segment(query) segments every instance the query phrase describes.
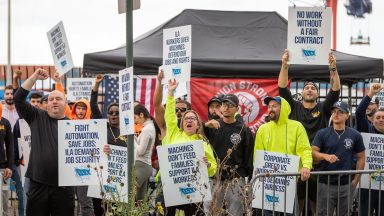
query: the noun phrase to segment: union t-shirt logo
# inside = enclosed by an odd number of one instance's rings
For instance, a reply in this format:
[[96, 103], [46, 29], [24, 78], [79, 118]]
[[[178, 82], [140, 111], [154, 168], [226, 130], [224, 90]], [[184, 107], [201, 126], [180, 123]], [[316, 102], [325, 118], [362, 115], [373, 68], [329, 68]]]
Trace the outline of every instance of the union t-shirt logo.
[[320, 111], [315, 111], [311, 113], [311, 114], [313, 118], [317, 118], [320, 114]]

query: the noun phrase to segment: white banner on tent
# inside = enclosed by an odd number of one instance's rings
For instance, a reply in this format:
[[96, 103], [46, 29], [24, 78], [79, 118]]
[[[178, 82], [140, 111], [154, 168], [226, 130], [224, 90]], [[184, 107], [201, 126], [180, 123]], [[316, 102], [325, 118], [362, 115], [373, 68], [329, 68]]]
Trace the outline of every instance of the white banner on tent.
[[166, 206], [172, 206], [212, 200], [211, 196], [207, 166], [203, 161], [204, 151], [203, 141], [198, 140], [185, 143], [171, 145], [159, 146], [157, 148], [159, 160], [160, 171], [162, 180], [165, 203]]
[[24, 185], [25, 179], [25, 174], [28, 167], [29, 162], [29, 158], [31, 149], [31, 133], [30, 128], [27, 122], [23, 119], [19, 119], [20, 133], [20, 139], [18, 139], [19, 143], [22, 149], [23, 160], [24, 162], [24, 166], [20, 166], [22, 180], [22, 184]]
[[60, 22], [47, 32], [47, 34], [51, 50], [55, 65], [57, 70], [60, 75], [64, 75], [66, 73], [74, 67], [71, 54], [69, 48], [69, 46], [65, 32], [63, 23], [61, 20]]
[[133, 92], [133, 67], [130, 67], [119, 71], [119, 100], [120, 122], [120, 135], [127, 135], [134, 134], [134, 107], [133, 103], [134, 99]]
[[[283, 177], [275, 177], [275, 191], [274, 188], [274, 183], [273, 185], [274, 178], [270, 177], [265, 178], [264, 183], [264, 195], [263, 192], [263, 178], [256, 179], [253, 189], [255, 195], [252, 203], [252, 207], [262, 209], [262, 199], [264, 199], [264, 210], [273, 210], [273, 206], [276, 212], [284, 212], [284, 203], [286, 206], [286, 213], [293, 213], [294, 202], [295, 198], [291, 195], [296, 195], [296, 178], [292, 176], [288, 176], [287, 178]], [[297, 156], [265, 151], [256, 150], [256, 159], [254, 165], [254, 175], [264, 173], [274, 173], [297, 172], [298, 170], [300, 158]], [[287, 195], [288, 199], [285, 200], [284, 194], [285, 190]]]
[[89, 101], [90, 101], [92, 89], [95, 83], [95, 78], [67, 78], [67, 100], [69, 100], [73, 102], [75, 102], [83, 98]]
[[[107, 156], [102, 151], [103, 145], [107, 143], [107, 119], [99, 119], [97, 120], [60, 120], [58, 123], [58, 148], [59, 186], [71, 186], [92, 185], [96, 185], [100, 184], [100, 179], [98, 178], [98, 174], [106, 175], [105, 169], [100, 170], [100, 166], [107, 167]], [[93, 170], [97, 167], [97, 171]]]
[[128, 192], [127, 161], [128, 159], [127, 148], [125, 147], [110, 145], [111, 153], [108, 157], [108, 164], [107, 168], [108, 174], [103, 177], [102, 183], [102, 187], [105, 197], [102, 197], [100, 190], [101, 189], [100, 185], [96, 186], [88, 186], [88, 197], [100, 198], [100, 199], [104, 198], [109, 200], [113, 200], [128, 203]]
[[[361, 133], [364, 143], [366, 149], [365, 152], [366, 157], [365, 160], [365, 165], [364, 170], [384, 170], [384, 135], [379, 134]], [[361, 188], [369, 189], [369, 182], [371, 182], [371, 189], [380, 190], [380, 181], [381, 183], [381, 190], [384, 190], [384, 174], [380, 175], [379, 173], [370, 175], [361, 175]]]
[[331, 8], [319, 7], [290, 7], [288, 17], [288, 30], [287, 45], [289, 52], [289, 63], [294, 64], [328, 65], [328, 57], [331, 46], [331, 29], [332, 13]]
[[187, 25], [163, 30], [163, 63], [164, 75], [163, 84], [167, 84], [170, 79], [175, 79], [180, 82], [190, 81], [191, 73], [191, 62], [192, 58], [191, 54], [192, 50], [192, 25]]

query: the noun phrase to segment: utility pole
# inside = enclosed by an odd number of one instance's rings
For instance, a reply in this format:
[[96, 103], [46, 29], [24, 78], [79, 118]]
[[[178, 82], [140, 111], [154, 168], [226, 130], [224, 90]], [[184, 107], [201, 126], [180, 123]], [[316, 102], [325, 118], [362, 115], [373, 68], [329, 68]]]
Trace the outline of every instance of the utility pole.
[[8, 85], [12, 84], [12, 79], [11, 62], [11, 0], [8, 0], [8, 35], [7, 52], [7, 60], [6, 77], [6, 85]]
[[[133, 65], [133, 0], [126, 0], [126, 68], [132, 67]], [[134, 156], [134, 135], [128, 135], [127, 151], [128, 153], [128, 173], [127, 171], [128, 177], [128, 190], [130, 194], [134, 188], [130, 187], [134, 184], [131, 183], [136, 180], [132, 178], [133, 167], [134, 161], [133, 162]]]
[[332, 9], [333, 16], [332, 17], [333, 20], [332, 21], [333, 24], [332, 33], [333, 42], [332, 47], [333, 50], [336, 50], [337, 40], [337, 1], [339, 0], [327, 0], [327, 7], [331, 7]]

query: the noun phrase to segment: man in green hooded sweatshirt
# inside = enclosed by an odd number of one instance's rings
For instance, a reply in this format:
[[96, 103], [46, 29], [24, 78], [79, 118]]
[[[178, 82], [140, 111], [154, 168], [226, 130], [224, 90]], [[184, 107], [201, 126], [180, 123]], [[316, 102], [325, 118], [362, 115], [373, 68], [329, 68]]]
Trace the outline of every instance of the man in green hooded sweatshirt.
[[[275, 97], [265, 97], [264, 102], [268, 107], [268, 117], [270, 121], [259, 128], [257, 132], [254, 150], [254, 160], [257, 160], [256, 155], [256, 150], [261, 150], [291, 155], [296, 155], [300, 157], [299, 170], [301, 174], [300, 179], [305, 182], [310, 176], [310, 171], [312, 167], [312, 152], [306, 131], [303, 125], [299, 122], [294, 120], [288, 119], [291, 109], [289, 103], [282, 97], [277, 96]], [[258, 194], [254, 195], [258, 197]]]

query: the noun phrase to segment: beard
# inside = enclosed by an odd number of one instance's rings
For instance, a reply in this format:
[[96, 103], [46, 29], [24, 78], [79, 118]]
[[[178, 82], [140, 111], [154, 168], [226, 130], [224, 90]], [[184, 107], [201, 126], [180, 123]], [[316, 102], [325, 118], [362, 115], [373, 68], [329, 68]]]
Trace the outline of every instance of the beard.
[[14, 103], [13, 99], [6, 99], [5, 102], [7, 105], [13, 105]]
[[[274, 112], [270, 112], [268, 116], [268, 120], [271, 121], [278, 121], [279, 117], [279, 115], [278, 115]], [[273, 114], [272, 116], [270, 115]]]
[[316, 98], [311, 99], [305, 98], [303, 96], [303, 101], [308, 103], [312, 103], [316, 102]]
[[220, 119], [220, 116], [213, 114], [212, 116], [211, 114], [211, 119], [215, 119], [216, 120]]

